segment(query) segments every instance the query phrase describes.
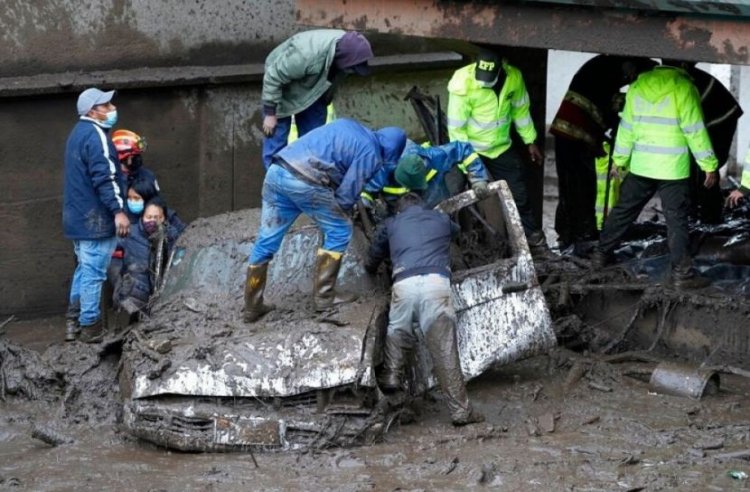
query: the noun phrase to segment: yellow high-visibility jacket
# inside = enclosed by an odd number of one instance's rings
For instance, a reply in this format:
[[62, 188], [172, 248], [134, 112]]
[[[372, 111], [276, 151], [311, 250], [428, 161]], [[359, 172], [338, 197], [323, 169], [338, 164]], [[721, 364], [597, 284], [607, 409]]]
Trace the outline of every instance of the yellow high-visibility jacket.
[[448, 84], [449, 100], [447, 115], [447, 123], [450, 141], [462, 141], [471, 143], [479, 154], [493, 159], [509, 149], [511, 145], [510, 129], [511, 121], [515, 124], [516, 129], [525, 144], [533, 144], [538, 136], [530, 114], [530, 100], [520, 71], [503, 60], [503, 69], [506, 75], [506, 80], [498, 96], [492, 88], [483, 88], [475, 78], [475, 64], [468, 65], [456, 71]]
[[639, 176], [664, 180], [686, 179], [690, 174], [689, 151], [693, 154], [698, 165], [706, 172], [715, 171], [719, 166], [704, 124], [700, 98], [697, 90], [684, 71], [671, 67], [657, 67], [641, 74], [628, 91], [616, 139], [613, 155], [614, 164]]

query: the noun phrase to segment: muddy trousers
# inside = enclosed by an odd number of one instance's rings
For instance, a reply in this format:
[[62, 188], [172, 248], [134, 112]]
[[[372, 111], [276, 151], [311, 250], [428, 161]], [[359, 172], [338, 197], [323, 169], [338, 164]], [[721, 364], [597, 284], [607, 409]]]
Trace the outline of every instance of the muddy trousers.
[[424, 336], [433, 364], [434, 375], [437, 379], [454, 422], [467, 419], [472, 413], [460, 364], [456, 331], [456, 319], [451, 299], [450, 278], [438, 274], [414, 275], [393, 284], [385, 353], [385, 369], [402, 373], [406, 350], [412, 349], [415, 338], [412, 324], [417, 323]]
[[280, 247], [285, 234], [300, 214], [304, 213], [312, 219], [322, 232], [324, 237], [322, 249], [337, 253], [344, 253], [352, 236], [353, 228], [351, 220], [340, 208], [335, 198], [333, 189], [319, 185], [314, 185], [301, 180], [279, 165], [274, 164], [269, 169], [264, 180], [262, 195], [262, 205], [260, 229], [249, 260], [250, 265], [256, 265], [271, 260]]
[[570, 244], [574, 242], [594, 239], [597, 235], [595, 210], [597, 186], [594, 158], [585, 143], [559, 137], [555, 137], [555, 154], [558, 179], [559, 200], [555, 215], [555, 229], [559, 236], [561, 244]]
[[672, 269], [689, 269], [691, 261], [688, 252], [689, 241], [688, 222], [688, 214], [690, 207], [688, 179], [670, 180], [660, 180], [638, 176], [631, 173], [625, 177], [621, 189], [621, 199], [613, 209], [607, 218], [600, 236], [599, 250], [607, 255], [611, 254], [621, 241], [644, 207], [657, 192], [661, 200], [667, 226], [667, 237]]

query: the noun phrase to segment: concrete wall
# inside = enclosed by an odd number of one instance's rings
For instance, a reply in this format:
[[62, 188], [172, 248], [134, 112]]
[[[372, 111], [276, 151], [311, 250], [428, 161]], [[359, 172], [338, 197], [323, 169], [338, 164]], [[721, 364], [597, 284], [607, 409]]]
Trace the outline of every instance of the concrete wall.
[[[219, 80], [203, 77], [197, 82], [176, 76], [174, 81], [142, 78], [156, 67], [180, 70], [182, 66], [198, 66], [210, 74], [212, 66], [241, 66], [263, 61], [271, 48], [297, 30], [291, 0], [160, 2], [110, 0], [72, 1], [6, 1], [0, 13], [0, 87], [13, 89], [27, 77], [43, 81], [42, 93], [24, 92], [24, 97], [0, 97], [0, 180], [3, 184], [0, 201], [0, 319], [11, 314], [26, 317], [63, 311], [74, 263], [71, 243], [62, 236], [61, 223], [63, 152], [68, 134], [76, 120], [75, 103], [80, 88], [69, 80], [89, 78], [91, 71], [121, 69], [125, 72], [103, 72], [104, 88], [108, 76], [126, 82], [115, 98], [121, 118], [118, 127], [132, 129], [145, 136], [150, 144], [144, 157], [147, 166], [155, 170], [167, 201], [186, 220], [259, 204], [263, 172], [260, 157], [260, 83], [258, 75]], [[336, 102], [337, 115], [355, 117], [373, 126], [400, 125], [415, 138], [422, 136], [416, 119], [403, 97], [415, 83], [430, 93], [444, 92], [451, 69], [412, 70], [404, 75], [382, 72], [368, 79], [348, 79]], [[378, 54], [392, 50], [391, 39], [373, 37], [373, 47]], [[429, 50], [429, 42], [405, 43], [408, 50]]]

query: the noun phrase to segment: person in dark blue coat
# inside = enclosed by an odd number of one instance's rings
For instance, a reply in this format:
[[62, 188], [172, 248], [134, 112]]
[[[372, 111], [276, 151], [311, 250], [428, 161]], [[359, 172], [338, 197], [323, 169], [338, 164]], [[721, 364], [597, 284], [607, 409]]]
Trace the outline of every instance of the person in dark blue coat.
[[456, 315], [451, 298], [451, 264], [450, 249], [451, 239], [458, 234], [458, 226], [444, 213], [426, 208], [419, 194], [411, 192], [399, 199], [397, 206], [398, 214], [386, 219], [377, 229], [369, 251], [369, 256], [365, 268], [370, 273], [375, 273], [383, 260], [390, 256], [393, 268], [392, 273], [393, 282], [391, 302], [380, 384], [384, 392], [399, 391], [406, 358], [405, 352], [411, 349], [414, 342], [413, 323], [417, 323], [424, 336], [433, 364], [433, 369], [450, 411], [453, 424], [459, 426], [484, 421], [483, 416], [472, 409], [467, 395], [459, 358], [456, 330]]
[[74, 341], [79, 334], [82, 341], [93, 343], [102, 341], [104, 334], [100, 305], [102, 285], [106, 277], [106, 271], [117, 242], [116, 236], [126, 237], [131, 226], [125, 212], [124, 181], [114, 147], [107, 134], [117, 120], [117, 110], [111, 101], [115, 91], [104, 92], [94, 87], [80, 93], [77, 103], [79, 118], [66, 143], [64, 170], [63, 225], [65, 236], [73, 241], [77, 264], [71, 284], [66, 327], [66, 341]]
[[374, 132], [352, 119], [340, 119], [310, 131], [275, 155], [264, 179], [260, 229], [249, 259], [245, 290], [245, 322], [253, 322], [273, 308], [262, 303], [268, 264], [278, 250], [286, 232], [299, 215], [303, 213], [310, 217], [322, 231], [324, 236], [322, 248], [317, 252], [313, 302], [316, 310], [322, 311], [336, 304], [353, 300], [352, 296], [346, 296], [336, 292], [335, 286], [342, 258], [352, 234], [351, 210], [357, 201], [364, 185], [381, 167], [395, 163], [402, 153], [406, 140], [405, 132], [401, 128], [389, 127]]
[[126, 178], [128, 187], [132, 186], [135, 181], [139, 179], [147, 179], [159, 194], [160, 188], [154, 173], [143, 165], [143, 157], [142, 155], [146, 148], [146, 143], [145, 139], [131, 130], [123, 129], [118, 129], [112, 133], [112, 140], [116, 148], [122, 171]]
[[162, 248], [160, 270], [165, 266], [174, 244], [181, 232], [169, 224], [167, 220], [167, 208], [165, 204], [159, 197], [155, 197], [147, 203], [139, 220], [133, 224], [130, 235], [122, 242], [123, 250], [122, 267], [115, 285], [115, 305], [132, 315], [146, 310], [150, 298], [154, 290], [156, 281], [153, 274], [157, 269], [158, 247]]
[[[421, 160], [427, 170], [427, 188], [421, 195], [427, 207], [431, 208], [451, 196], [445, 181], [446, 174], [456, 167], [467, 177], [478, 198], [482, 199], [487, 197], [490, 193], [488, 187], [489, 175], [481, 159], [471, 144], [467, 142], [451, 142], [447, 144], [433, 147], [423, 147], [412, 141], [408, 141], [400, 162]], [[361, 195], [363, 202], [368, 208], [372, 205], [378, 194], [382, 195], [389, 207], [389, 211], [393, 214], [395, 202], [401, 197], [412, 190], [399, 182], [395, 173], [397, 165], [389, 166], [385, 166], [368, 181]]]

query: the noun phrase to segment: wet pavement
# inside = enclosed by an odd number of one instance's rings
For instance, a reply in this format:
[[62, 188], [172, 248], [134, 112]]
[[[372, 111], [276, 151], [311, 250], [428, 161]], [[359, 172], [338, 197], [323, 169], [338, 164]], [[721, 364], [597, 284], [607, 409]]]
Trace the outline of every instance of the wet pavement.
[[[6, 339], [29, 342], [29, 333], [35, 333], [35, 350], [47, 350], [42, 360], [57, 365], [60, 390], [34, 396], [6, 394], [0, 405], [0, 489], [23, 490], [455, 490], [491, 487], [498, 490], [744, 490], [749, 482], [728, 477], [729, 470], [750, 472], [748, 462], [730, 455], [750, 449], [750, 382], [742, 377], [722, 375], [720, 392], [700, 401], [650, 393], [645, 374], [654, 364], [600, 362], [560, 348], [550, 354], [492, 370], [468, 385], [472, 400], [487, 417], [487, 423], [455, 429], [439, 399], [419, 403], [413, 423], [394, 426], [383, 441], [372, 446], [303, 453], [271, 453], [189, 454], [169, 451], [135, 439], [118, 429], [116, 378], [117, 364], [114, 354], [105, 354], [93, 365], [95, 350], [81, 344], [60, 345], [62, 318], [36, 321], [9, 324]], [[51, 427], [76, 442], [52, 447], [30, 436], [34, 423]], [[86, 395], [71, 396], [71, 388], [87, 386], [98, 390]], [[13, 361], [5, 352], [2, 371]], [[111, 377], [110, 392], [100, 386]], [[17, 352], [17, 344], [4, 343]]]

